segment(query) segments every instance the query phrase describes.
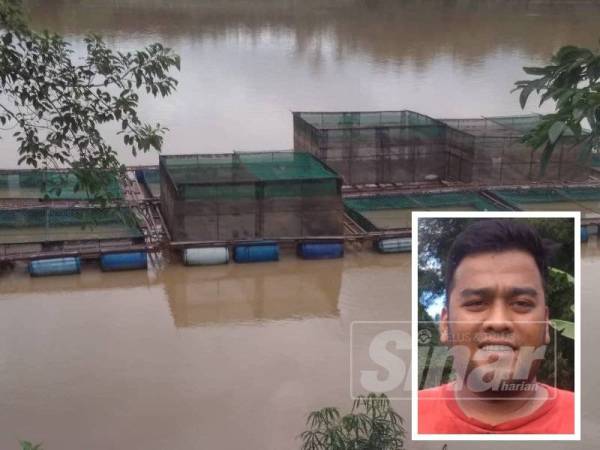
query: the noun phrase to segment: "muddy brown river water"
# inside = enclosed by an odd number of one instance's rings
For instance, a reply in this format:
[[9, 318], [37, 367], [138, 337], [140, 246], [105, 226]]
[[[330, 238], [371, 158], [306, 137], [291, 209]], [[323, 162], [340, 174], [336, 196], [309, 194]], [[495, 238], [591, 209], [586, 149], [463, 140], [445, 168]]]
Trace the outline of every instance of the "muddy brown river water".
[[[44, 450], [115, 449], [295, 449], [308, 411], [327, 405], [349, 409], [350, 324], [357, 320], [410, 320], [410, 255], [378, 255], [369, 250], [349, 249], [344, 260], [303, 262], [287, 252], [279, 263], [187, 269], [177, 262], [156, 270], [103, 274], [94, 266], [85, 266], [81, 275], [40, 279], [29, 278], [22, 267], [0, 277], [0, 449], [16, 449], [20, 438], [44, 443]], [[65, 34], [72, 42], [75, 54], [80, 56], [85, 32], [101, 33], [112, 47], [127, 50], [158, 40], [175, 49], [183, 58], [178, 93], [163, 101], [144, 100], [141, 111], [144, 119], [168, 126], [165, 153], [217, 152], [291, 148], [292, 140], [291, 110], [411, 109], [442, 118], [520, 113], [517, 98], [510, 91], [515, 80], [523, 78], [522, 66], [542, 63], [562, 44], [596, 45], [600, 32], [600, 7], [591, 2], [500, 1], [266, 0], [122, 0], [28, 0], [33, 25]], [[578, 443], [450, 443], [449, 450], [485, 448], [500, 449], [592, 449], [600, 442], [600, 398], [596, 387], [600, 368], [595, 344], [599, 339], [600, 245], [594, 238], [582, 248], [582, 441]], [[1, 167], [16, 167], [14, 142], [4, 136], [0, 143]], [[137, 159], [121, 151], [125, 163], [156, 163], [156, 155], [143, 155]], [[409, 449], [440, 449], [443, 444], [409, 441]], [[397, 400], [395, 407], [410, 423], [410, 402]]]

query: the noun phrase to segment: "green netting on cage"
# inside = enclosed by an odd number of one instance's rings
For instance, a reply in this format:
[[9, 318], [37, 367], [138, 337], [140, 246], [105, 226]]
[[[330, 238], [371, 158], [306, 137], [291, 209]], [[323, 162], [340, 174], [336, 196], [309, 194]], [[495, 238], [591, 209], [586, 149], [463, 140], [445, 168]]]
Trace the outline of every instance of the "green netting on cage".
[[240, 160], [247, 170], [251, 173], [259, 180], [264, 182], [290, 180], [317, 179], [335, 179], [337, 175], [308, 153], [294, 152], [277, 153], [266, 153], [240, 154]]
[[254, 199], [256, 195], [256, 188], [254, 184], [223, 184], [199, 185], [180, 185], [179, 188], [181, 197], [187, 200], [209, 200], [213, 201], [224, 200], [235, 200]]
[[487, 117], [487, 119], [499, 125], [516, 131], [522, 134], [524, 134], [535, 128], [540, 122], [543, 116], [536, 114], [530, 115], [507, 116], [495, 117]]
[[[75, 175], [71, 173], [63, 171], [41, 170], [27, 170], [23, 171], [12, 171], [0, 173], [0, 198], [41, 198], [45, 197], [55, 200], [59, 199], [68, 200], [85, 200], [90, 198], [86, 192], [78, 189], [78, 181]], [[111, 181], [106, 191], [115, 199], [120, 199], [123, 195], [117, 179]]]
[[161, 163], [176, 185], [181, 198], [191, 200], [255, 199], [277, 197], [307, 197], [337, 195], [337, 174], [329, 169], [313, 156], [307, 153], [295, 152], [266, 152], [262, 153], [239, 153], [231, 155], [193, 155], [161, 158]]
[[407, 209], [422, 210], [443, 208], [454, 209], [464, 207], [468, 207], [471, 209], [484, 211], [489, 210], [497, 210], [500, 208], [477, 193], [469, 192], [448, 192], [444, 193], [410, 194], [400, 195], [345, 199], [344, 202], [346, 206], [360, 212], [365, 211], [392, 209]]
[[328, 197], [337, 196], [337, 179], [324, 179], [322, 180], [315, 180], [284, 182], [273, 182], [265, 183], [263, 193], [264, 199], [273, 198], [294, 198], [317, 197]]
[[190, 159], [188, 164], [182, 164], [182, 161], [177, 161], [177, 164], [172, 164], [169, 158], [167, 165], [167, 170], [172, 180], [178, 187], [186, 185], [197, 184], [241, 183], [246, 182], [253, 182], [257, 180], [255, 176], [251, 173], [238, 161], [230, 159], [217, 162], [210, 159], [203, 161], [195, 161]]
[[496, 211], [501, 209], [501, 208], [477, 193], [473, 192], [447, 192], [445, 193], [417, 194], [410, 195], [411, 199], [422, 207], [428, 209], [434, 209], [461, 210], [468, 209], [480, 211]]
[[531, 210], [566, 211], [580, 211], [587, 218], [600, 216], [600, 189], [594, 188], [585, 188], [541, 188], [510, 190], [501, 190], [493, 191], [497, 196], [517, 209]]
[[89, 208], [32, 208], [28, 209], [8, 209], [0, 210], [0, 243], [41, 242], [52, 240], [83, 240], [102, 239], [139, 238], [143, 235], [132, 212], [126, 208], [93, 209]]
[[430, 211], [434, 210], [445, 211], [494, 211], [502, 209], [475, 192], [447, 192], [443, 193], [411, 194], [400, 195], [345, 199], [344, 203], [347, 213], [364, 229], [368, 231], [398, 229], [406, 229], [411, 227], [412, 211]]
[[380, 111], [375, 112], [302, 112], [294, 113], [314, 127], [321, 129], [328, 129], [362, 127], [403, 127], [412, 126], [435, 125], [440, 126], [441, 124], [435, 120], [427, 116], [410, 111]]
[[595, 201], [600, 201], [600, 189], [596, 188], [563, 188], [559, 190], [562, 194], [568, 198], [580, 201], [584, 201], [588, 200]]
[[403, 195], [396, 195], [394, 196], [382, 196], [358, 198], [352, 198], [344, 199], [345, 206], [360, 212], [364, 211], [368, 211], [388, 209], [398, 209], [415, 208], [420, 205], [410, 199], [410, 197]]
[[565, 199], [564, 195], [558, 189], [540, 188], [531, 188], [529, 189], [496, 190], [492, 192], [500, 198], [510, 204], [517, 205], [521, 203], [547, 203], [564, 201]]

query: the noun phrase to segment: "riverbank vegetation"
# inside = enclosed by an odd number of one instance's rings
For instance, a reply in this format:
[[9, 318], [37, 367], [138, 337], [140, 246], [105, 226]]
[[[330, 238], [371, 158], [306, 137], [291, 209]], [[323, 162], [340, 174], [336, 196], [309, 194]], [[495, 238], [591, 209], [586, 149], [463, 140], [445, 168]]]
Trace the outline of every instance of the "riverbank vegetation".
[[389, 400], [385, 394], [375, 394], [371, 393], [364, 397], [360, 397], [355, 400], [351, 412], [342, 416], [337, 408], [331, 407], [326, 407], [310, 413], [307, 420], [308, 429], [299, 436], [302, 440], [302, 450], [348, 450], [352, 449], [369, 450], [403, 450], [405, 433], [403, 418], [394, 411]]
[[118, 161], [116, 149], [106, 143], [103, 133], [107, 126], [118, 129], [124, 146], [134, 154], [161, 149], [166, 128], [158, 124], [143, 123], [138, 114], [140, 93], [161, 97], [170, 95], [177, 87], [177, 80], [170, 75], [171, 70], [180, 68], [180, 57], [157, 42], [140, 50], [125, 52], [111, 50], [98, 35], [89, 35], [84, 39], [86, 54], [79, 60], [74, 59], [71, 44], [61, 36], [47, 31], [38, 32], [31, 29], [24, 14], [22, 0], [0, 0], [0, 124], [2, 135], [16, 140], [19, 162], [34, 168], [48, 168], [63, 167], [71, 169], [78, 181], [76, 188], [103, 204], [113, 199], [108, 187], [115, 178], [124, 172], [124, 166]]
[[548, 101], [554, 101], [556, 109], [554, 113], [544, 115], [541, 122], [525, 136], [525, 141], [537, 149], [542, 150], [541, 159], [542, 172], [547, 165], [560, 136], [567, 135], [576, 137], [576, 144], [580, 146], [580, 158], [585, 161], [591, 153], [600, 152], [600, 51], [570, 45], [563, 47], [553, 55], [548, 65], [541, 67], [523, 67], [524, 73], [537, 77], [533, 79], [517, 81], [515, 91], [520, 91], [520, 105], [524, 109], [530, 97], [534, 92], [540, 96], [539, 106]]

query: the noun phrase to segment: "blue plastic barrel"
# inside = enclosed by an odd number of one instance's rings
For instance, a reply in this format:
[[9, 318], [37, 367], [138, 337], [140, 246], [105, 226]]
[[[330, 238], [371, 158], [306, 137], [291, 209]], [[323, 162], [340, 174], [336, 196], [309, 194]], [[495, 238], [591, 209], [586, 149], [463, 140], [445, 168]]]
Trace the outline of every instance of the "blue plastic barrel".
[[186, 265], [208, 265], [227, 264], [229, 261], [229, 252], [227, 247], [205, 247], [201, 248], [186, 248], [183, 253], [183, 260]]
[[581, 242], [587, 242], [589, 238], [589, 232], [587, 226], [582, 226], [581, 229]]
[[234, 261], [238, 263], [256, 262], [279, 261], [279, 245], [275, 242], [267, 241], [253, 243], [241, 244], [234, 246]]
[[145, 177], [144, 172], [142, 169], [136, 169], [135, 171], [135, 175], [136, 179], [139, 183], [143, 183], [145, 181]]
[[344, 256], [344, 246], [343, 242], [303, 242], [298, 244], [297, 249], [297, 255], [304, 259], [327, 259], [340, 258]]
[[81, 272], [80, 257], [67, 257], [65, 258], [58, 258], [34, 260], [29, 262], [28, 266], [28, 270], [31, 276], [43, 276], [60, 275], [77, 274]]
[[100, 266], [103, 271], [132, 270], [135, 269], [147, 269], [147, 255], [145, 251], [142, 252], [134, 252], [112, 253], [103, 254], [100, 258]]
[[387, 253], [410, 252], [412, 247], [411, 237], [405, 238], [394, 238], [382, 239], [376, 242], [375, 248], [380, 252]]

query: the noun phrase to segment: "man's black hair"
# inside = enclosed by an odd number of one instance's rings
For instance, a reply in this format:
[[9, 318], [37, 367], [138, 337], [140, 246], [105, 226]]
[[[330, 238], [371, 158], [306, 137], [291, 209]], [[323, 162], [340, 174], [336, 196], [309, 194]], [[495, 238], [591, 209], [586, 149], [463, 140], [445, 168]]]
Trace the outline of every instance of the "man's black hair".
[[548, 278], [548, 268], [547, 264], [548, 252], [546, 247], [535, 229], [526, 223], [512, 219], [484, 219], [472, 223], [459, 234], [450, 248], [447, 261], [445, 277], [446, 297], [446, 307], [449, 306], [450, 293], [453, 286], [453, 280], [456, 269], [465, 257], [478, 254], [492, 252], [500, 252], [512, 250], [519, 250], [529, 253], [534, 259], [542, 279], [542, 283], [545, 291]]

